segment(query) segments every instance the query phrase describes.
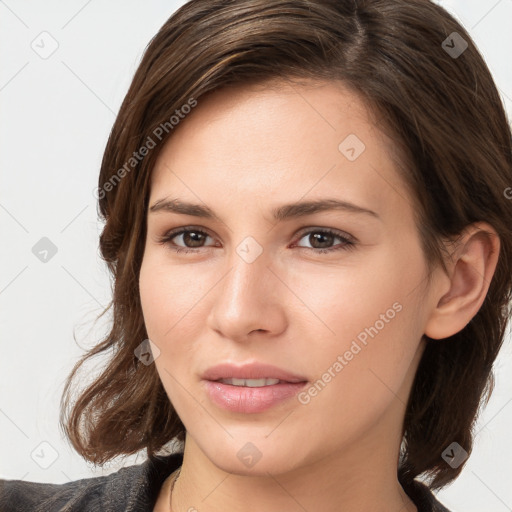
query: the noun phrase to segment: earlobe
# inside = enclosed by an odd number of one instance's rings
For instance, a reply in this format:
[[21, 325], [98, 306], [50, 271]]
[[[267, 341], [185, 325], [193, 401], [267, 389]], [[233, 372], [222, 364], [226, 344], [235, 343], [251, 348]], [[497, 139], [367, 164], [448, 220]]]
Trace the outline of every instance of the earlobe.
[[450, 337], [463, 329], [478, 312], [486, 297], [498, 260], [500, 245], [499, 237], [493, 227], [483, 221], [469, 226], [457, 241], [457, 245], [452, 254], [452, 261], [449, 267], [449, 290], [446, 292], [446, 284], [434, 297], [434, 307], [425, 327], [425, 335], [433, 339], [440, 339]]

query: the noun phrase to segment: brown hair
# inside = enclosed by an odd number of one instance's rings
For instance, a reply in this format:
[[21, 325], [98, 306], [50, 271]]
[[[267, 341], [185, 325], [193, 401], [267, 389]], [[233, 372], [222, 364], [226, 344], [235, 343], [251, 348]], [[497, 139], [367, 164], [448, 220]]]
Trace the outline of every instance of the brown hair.
[[[428, 340], [418, 369], [405, 414], [398, 475], [403, 484], [422, 474], [431, 477], [430, 489], [439, 489], [456, 478], [465, 464], [453, 469], [440, 455], [454, 441], [471, 453], [474, 423], [484, 394], [487, 402], [494, 386], [492, 366], [502, 344], [510, 310], [512, 274], [512, 202], [504, 193], [512, 184], [512, 149], [511, 132], [497, 88], [485, 63], [466, 30], [442, 8], [427, 0], [192, 0], [176, 11], [149, 43], [118, 114], [105, 149], [99, 179], [99, 211], [105, 223], [100, 239], [101, 253], [113, 278], [113, 299], [102, 314], [113, 308], [112, 328], [107, 337], [79, 360], [67, 380], [61, 403], [60, 424], [76, 450], [86, 459], [101, 464], [119, 455], [131, 455], [145, 448], [151, 457], [173, 439], [183, 442], [185, 429], [167, 397], [154, 365], [143, 365], [133, 351], [147, 337], [141, 309], [138, 279], [144, 248], [150, 174], [162, 146], [172, 134], [171, 116], [209, 92], [233, 84], [247, 84], [274, 79], [335, 80], [357, 92], [378, 115], [384, 132], [393, 138], [401, 154], [400, 171], [415, 200], [418, 228], [429, 268], [443, 263], [442, 239], [459, 235], [471, 222], [486, 221], [498, 232], [501, 244], [498, 264], [483, 305], [466, 327], [446, 340]], [[110, 350], [108, 363], [99, 376], [80, 394], [69, 415], [71, 382], [84, 361]], [[442, 42], [448, 40], [453, 48], [453, 31], [469, 44], [459, 57], [449, 53]], [[138, 152], [151, 139], [157, 145], [142, 157]]]

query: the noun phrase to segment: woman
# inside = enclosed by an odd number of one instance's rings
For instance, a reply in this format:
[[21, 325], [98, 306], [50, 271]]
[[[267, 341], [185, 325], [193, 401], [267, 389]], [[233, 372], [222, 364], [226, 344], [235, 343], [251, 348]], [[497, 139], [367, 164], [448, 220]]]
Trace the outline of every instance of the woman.
[[[473, 445], [471, 428], [480, 406], [492, 390], [492, 365], [501, 347], [509, 315], [512, 267], [511, 132], [493, 79], [467, 32], [442, 8], [426, 0], [318, 0], [314, 1], [196, 0], [183, 5], [150, 42], [117, 117], [104, 154], [97, 193], [105, 225], [100, 238], [100, 250], [114, 278], [113, 323], [109, 336], [81, 359], [71, 373], [63, 396], [61, 425], [77, 452], [96, 464], [146, 449], [148, 461], [109, 475], [56, 485], [3, 480], [0, 501], [3, 510], [303, 511], [444, 511], [433, 492], [451, 483], [461, 472]], [[71, 381], [84, 361], [112, 349], [105, 371], [71, 404]]]

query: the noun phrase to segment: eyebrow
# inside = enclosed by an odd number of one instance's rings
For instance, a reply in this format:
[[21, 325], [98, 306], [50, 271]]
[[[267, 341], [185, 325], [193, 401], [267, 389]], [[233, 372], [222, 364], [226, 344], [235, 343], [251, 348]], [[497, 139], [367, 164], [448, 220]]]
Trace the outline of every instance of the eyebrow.
[[[276, 222], [297, 218], [325, 211], [334, 210], [339, 210], [352, 213], [365, 214], [381, 220], [378, 214], [373, 211], [343, 200], [329, 198], [281, 205], [270, 212]], [[150, 213], [165, 212], [170, 212], [216, 220], [221, 222], [221, 219], [208, 207], [204, 205], [190, 203], [174, 199], [170, 199], [164, 198], [153, 204], [149, 209]]]

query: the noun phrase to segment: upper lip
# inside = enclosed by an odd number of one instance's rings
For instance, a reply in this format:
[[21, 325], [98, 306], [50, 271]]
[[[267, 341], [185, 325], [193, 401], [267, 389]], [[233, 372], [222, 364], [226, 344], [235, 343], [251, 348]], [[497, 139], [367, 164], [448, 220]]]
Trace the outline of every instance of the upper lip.
[[216, 381], [222, 379], [236, 378], [241, 379], [253, 379], [272, 378], [294, 383], [308, 381], [305, 377], [298, 375], [272, 365], [255, 362], [237, 365], [228, 362], [211, 367], [203, 373], [202, 378], [205, 380]]

